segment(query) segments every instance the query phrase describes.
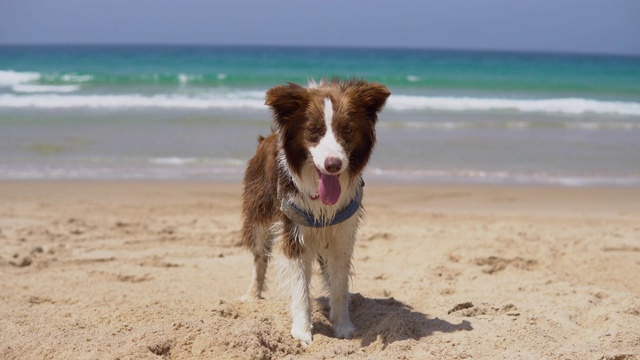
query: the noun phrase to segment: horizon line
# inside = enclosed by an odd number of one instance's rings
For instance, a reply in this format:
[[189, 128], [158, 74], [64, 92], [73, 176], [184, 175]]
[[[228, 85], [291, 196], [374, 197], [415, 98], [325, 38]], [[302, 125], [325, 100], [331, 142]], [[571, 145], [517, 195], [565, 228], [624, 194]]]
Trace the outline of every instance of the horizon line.
[[88, 43], [84, 42], [66, 42], [44, 43], [31, 42], [19, 43], [4, 43], [0, 42], [0, 47], [63, 47], [67, 46], [72, 47], [223, 47], [256, 48], [312, 49], [359, 50], [389, 50], [408, 51], [461, 52], [531, 54], [560, 55], [628, 57], [636, 58], [640, 58], [640, 52], [616, 53], [612, 52], [571, 50], [514, 49], [486, 48], [465, 48], [443, 47], [399, 46], [391, 46], [383, 45], [377, 46], [355, 45], [312, 45], [290, 44], [252, 44], [240, 43], [236, 44], [230, 43], [169, 43], [151, 42], [147, 43], [141, 42], [122, 43], [114, 42], [113, 43], [105, 42]]

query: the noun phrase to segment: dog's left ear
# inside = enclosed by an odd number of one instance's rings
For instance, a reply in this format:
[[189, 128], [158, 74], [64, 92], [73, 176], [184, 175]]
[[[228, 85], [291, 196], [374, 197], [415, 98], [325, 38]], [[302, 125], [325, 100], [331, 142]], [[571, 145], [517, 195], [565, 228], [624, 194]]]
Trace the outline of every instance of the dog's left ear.
[[287, 85], [279, 86], [272, 88], [267, 92], [265, 104], [271, 107], [278, 122], [286, 122], [288, 118], [298, 110], [302, 108], [305, 108], [308, 102], [308, 94], [305, 88], [293, 83], [288, 83]]
[[371, 83], [363, 83], [358, 86], [356, 90], [356, 101], [363, 106], [368, 116], [374, 120], [378, 120], [376, 114], [381, 111], [391, 93], [384, 85], [375, 82]]

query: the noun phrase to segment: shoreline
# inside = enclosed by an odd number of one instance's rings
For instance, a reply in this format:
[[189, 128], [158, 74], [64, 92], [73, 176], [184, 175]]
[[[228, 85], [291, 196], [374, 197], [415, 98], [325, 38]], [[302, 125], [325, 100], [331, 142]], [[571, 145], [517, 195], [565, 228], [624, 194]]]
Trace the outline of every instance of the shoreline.
[[351, 318], [358, 329], [353, 339], [341, 340], [333, 338], [320, 277], [315, 268], [312, 281], [314, 342], [305, 350], [289, 336], [290, 324], [286, 300], [275, 282], [275, 269], [267, 270], [269, 288], [264, 300], [248, 303], [237, 301], [249, 284], [252, 256], [239, 245], [241, 183], [173, 181], [0, 181], [0, 300], [0, 357], [4, 359], [33, 358], [203, 358], [270, 358], [297, 357], [312, 359], [349, 356], [357, 359], [406, 357], [411, 358], [636, 358], [640, 356], [640, 291], [635, 274], [640, 273], [640, 188], [578, 188], [539, 186], [467, 185], [412, 185], [366, 182], [364, 202], [366, 213], [356, 245], [351, 290]]
[[[490, 187], [557, 188], [578, 189], [583, 188], [587, 189], [592, 188], [625, 188], [629, 189], [640, 188], [640, 184], [635, 181], [569, 181], [565, 182], [539, 181], [504, 181], [494, 180], [474, 181], [462, 179], [406, 178], [408, 177], [394, 178], [389, 176], [365, 175], [364, 179], [368, 183], [384, 186], [409, 186], [440, 187], [444, 186], [475, 187]], [[69, 177], [47, 178], [0, 178], [0, 183], [62, 183], [66, 182], [109, 183], [138, 183], [142, 182], [155, 183], [185, 183], [198, 184], [203, 183], [217, 184], [242, 184], [242, 176], [235, 174], [228, 177], [209, 178], [197, 177], [182, 177], [178, 178], [172, 177], [155, 178], [147, 177], [130, 177], [94, 178], [90, 177], [82, 178]]]
[[[428, 192], [443, 192], [466, 193], [468, 200], [472, 200], [469, 195], [474, 192], [479, 194], [474, 201], [467, 201], [462, 209], [454, 210], [459, 203], [454, 201], [442, 208], [461, 213], [482, 208], [482, 201], [491, 200], [488, 194], [496, 194], [495, 204], [519, 202], [511, 209], [505, 207], [505, 211], [521, 209], [525, 206], [530, 211], [545, 211], [544, 205], [554, 201], [556, 197], [565, 197], [559, 202], [552, 203], [555, 209], [564, 209], [568, 213], [579, 210], [577, 214], [589, 210], [606, 214], [607, 210], [614, 210], [611, 203], [621, 204], [623, 209], [640, 214], [640, 203], [633, 200], [640, 199], [640, 186], [592, 185], [575, 186], [551, 184], [507, 183], [492, 183], [436, 182], [394, 180], [375, 178], [367, 178], [365, 184], [365, 193], [374, 196], [381, 192], [383, 197], [393, 197], [393, 193], [402, 193], [409, 192], [417, 194]], [[166, 188], [181, 192], [189, 189], [231, 192], [236, 193], [239, 201], [242, 189], [242, 180], [165, 179], [30, 179], [26, 180], [0, 180], [0, 198], [10, 195], [14, 191], [23, 191], [26, 186], [40, 195], [50, 196], [51, 187], [67, 191], [71, 188], [75, 190], [79, 187], [84, 189], [84, 195], [91, 197], [93, 191], [101, 189], [158, 189]], [[431, 200], [429, 196], [421, 196], [426, 201]], [[422, 198], [418, 196], [413, 201], [419, 202]], [[469, 207], [470, 203], [478, 206]], [[495, 205], [492, 209], [501, 208]]]

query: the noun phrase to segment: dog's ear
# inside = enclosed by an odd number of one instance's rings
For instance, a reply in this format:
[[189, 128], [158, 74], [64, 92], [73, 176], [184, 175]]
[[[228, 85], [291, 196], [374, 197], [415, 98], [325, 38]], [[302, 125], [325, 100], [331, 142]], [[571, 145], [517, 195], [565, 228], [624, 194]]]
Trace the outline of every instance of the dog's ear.
[[307, 106], [308, 102], [308, 93], [306, 89], [296, 84], [288, 83], [288, 85], [283, 85], [272, 88], [267, 92], [265, 104], [269, 106], [273, 111], [277, 121], [284, 121], [298, 110]]
[[383, 85], [375, 82], [371, 83], [361, 82], [356, 88], [356, 94], [355, 98], [358, 104], [360, 104], [365, 109], [367, 116], [375, 121], [377, 118], [376, 114], [381, 111], [385, 104], [387, 99], [391, 94], [389, 90]]

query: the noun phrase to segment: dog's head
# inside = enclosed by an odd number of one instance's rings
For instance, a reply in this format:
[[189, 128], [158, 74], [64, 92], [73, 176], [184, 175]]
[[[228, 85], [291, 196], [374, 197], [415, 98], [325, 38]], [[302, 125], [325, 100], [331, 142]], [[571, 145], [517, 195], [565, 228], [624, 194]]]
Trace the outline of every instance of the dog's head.
[[304, 169], [314, 166], [319, 178], [319, 194], [324, 204], [334, 204], [340, 194], [339, 176], [348, 176], [350, 180], [356, 178], [362, 171], [368, 162], [376, 140], [375, 127], [378, 112], [382, 109], [390, 93], [384, 85], [358, 80], [343, 81], [335, 79], [331, 81], [304, 87], [292, 84], [274, 87], [267, 92], [266, 103], [273, 111], [277, 130], [289, 169], [301, 178]]

